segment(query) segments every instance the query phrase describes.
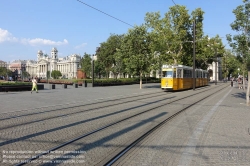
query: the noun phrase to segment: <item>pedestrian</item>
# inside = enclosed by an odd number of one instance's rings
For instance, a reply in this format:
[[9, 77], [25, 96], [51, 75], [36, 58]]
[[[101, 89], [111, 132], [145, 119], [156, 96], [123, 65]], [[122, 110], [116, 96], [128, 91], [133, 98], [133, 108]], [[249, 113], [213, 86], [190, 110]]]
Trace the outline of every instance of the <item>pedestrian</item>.
[[38, 93], [37, 85], [37, 81], [36, 78], [33, 78], [32, 81], [32, 87], [31, 94], [33, 90], [36, 90], [36, 93]]
[[243, 88], [242, 85], [242, 81], [241, 77], [238, 77], [237, 83], [238, 82], [239, 89]]
[[233, 87], [233, 77], [231, 80], [231, 87]]

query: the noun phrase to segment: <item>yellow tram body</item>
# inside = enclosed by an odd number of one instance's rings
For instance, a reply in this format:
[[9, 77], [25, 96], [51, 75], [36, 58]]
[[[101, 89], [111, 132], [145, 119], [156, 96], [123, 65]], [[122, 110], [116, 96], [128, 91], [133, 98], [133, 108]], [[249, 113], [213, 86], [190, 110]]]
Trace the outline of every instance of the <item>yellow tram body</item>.
[[[170, 90], [172, 91], [189, 89], [193, 87], [193, 68], [188, 66], [180, 65], [163, 65], [162, 68], [162, 72], [163, 74], [161, 80], [161, 88], [164, 90]], [[195, 69], [195, 78], [196, 86], [194, 87], [199, 87], [208, 85], [208, 72], [204, 70], [200, 69]]]

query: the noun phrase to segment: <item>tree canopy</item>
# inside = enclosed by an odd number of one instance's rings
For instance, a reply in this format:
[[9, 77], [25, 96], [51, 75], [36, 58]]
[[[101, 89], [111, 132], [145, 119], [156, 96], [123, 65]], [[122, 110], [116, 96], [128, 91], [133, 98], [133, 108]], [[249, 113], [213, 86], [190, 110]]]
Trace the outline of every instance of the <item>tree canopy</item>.
[[[233, 12], [235, 16], [235, 20], [231, 25], [232, 30], [236, 31], [238, 33], [235, 35], [227, 34], [227, 39], [230, 45], [239, 58], [238, 58], [242, 63], [240, 68], [244, 71], [248, 71], [248, 79], [250, 75], [250, 26], [250, 4], [249, 0], [243, 0], [243, 5], [240, 5], [233, 10]], [[246, 102], [248, 106], [249, 104], [249, 91], [250, 81], [248, 81], [248, 87], [246, 95]], [[244, 73], [243, 71], [243, 75], [244, 77]]]
[[62, 76], [61, 72], [57, 70], [53, 70], [51, 73], [51, 77], [55, 79], [57, 79], [61, 76]]
[[86, 76], [86, 77], [90, 77], [92, 68], [91, 67], [91, 60], [92, 62], [91, 55], [90, 54], [84, 53], [84, 56], [82, 57], [80, 62], [82, 71], [85, 72]]

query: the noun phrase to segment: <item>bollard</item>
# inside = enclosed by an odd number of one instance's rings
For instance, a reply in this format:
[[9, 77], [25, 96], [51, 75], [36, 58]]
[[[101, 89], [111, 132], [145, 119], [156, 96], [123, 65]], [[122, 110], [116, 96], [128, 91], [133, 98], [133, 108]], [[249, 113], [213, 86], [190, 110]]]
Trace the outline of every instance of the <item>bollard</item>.
[[231, 81], [231, 87], [233, 87], [233, 81]]
[[55, 84], [50, 84], [50, 89], [55, 89]]
[[74, 85], [75, 88], [78, 88], [78, 84], [76, 82]]
[[62, 84], [62, 86], [65, 90], [67, 88], [67, 84]]
[[87, 81], [85, 79], [84, 84], [86, 88], [87, 86]]

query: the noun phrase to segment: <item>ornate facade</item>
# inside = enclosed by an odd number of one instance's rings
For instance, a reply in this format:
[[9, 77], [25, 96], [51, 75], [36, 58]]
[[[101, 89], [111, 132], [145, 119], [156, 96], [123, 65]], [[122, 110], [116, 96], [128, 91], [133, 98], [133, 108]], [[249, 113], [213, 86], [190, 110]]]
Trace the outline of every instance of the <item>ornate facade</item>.
[[46, 54], [44, 55], [42, 51], [38, 51], [37, 56], [37, 61], [28, 60], [26, 64], [26, 70], [30, 75], [31, 77], [35, 77], [35, 76], [39, 77], [46, 78], [47, 74], [46, 74], [49, 70], [50, 72], [50, 74], [53, 70], [57, 70], [61, 72], [62, 74], [62, 78], [69, 78], [69, 79], [78, 77], [77, 76], [77, 70], [79, 67], [80, 59], [82, 58], [78, 55], [77, 54], [73, 54], [69, 56], [63, 58], [59, 58], [58, 55], [58, 51], [56, 48], [52, 48], [50, 57]]
[[7, 68], [7, 62], [0, 60], [0, 67]]
[[221, 58], [217, 58], [217, 60], [212, 62], [213, 63], [209, 65], [207, 69], [208, 73], [209, 71], [210, 81], [217, 81], [215, 80], [219, 81], [223, 79], [222, 72], [222, 68], [221, 63], [222, 65]]

